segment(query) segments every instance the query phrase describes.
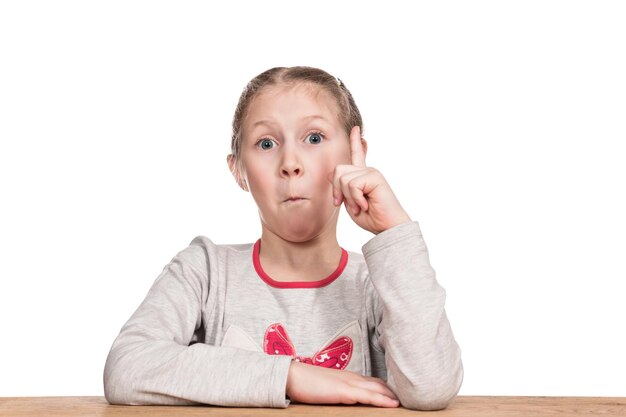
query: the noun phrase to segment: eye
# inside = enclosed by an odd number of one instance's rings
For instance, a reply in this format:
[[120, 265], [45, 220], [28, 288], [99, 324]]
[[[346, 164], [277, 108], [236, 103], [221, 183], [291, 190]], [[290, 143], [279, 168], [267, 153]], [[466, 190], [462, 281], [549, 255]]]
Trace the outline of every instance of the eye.
[[[308, 134], [307, 138], [311, 138], [312, 142], [311, 143], [318, 144], [325, 140], [325, 136], [321, 131], [315, 131]], [[269, 145], [274, 142], [272, 139], [266, 138], [261, 138], [255, 145], [255, 146], [265, 150], [271, 149], [274, 147]]]
[[313, 138], [311, 139], [316, 141], [312, 143], [319, 143], [325, 138], [323, 133], [319, 131], [314, 131], [316, 132], [312, 132], [306, 137], [311, 138]]
[[261, 148], [262, 149], [270, 149], [274, 146], [267, 148], [268, 144], [273, 142], [274, 141], [268, 138], [262, 138], [254, 145]]

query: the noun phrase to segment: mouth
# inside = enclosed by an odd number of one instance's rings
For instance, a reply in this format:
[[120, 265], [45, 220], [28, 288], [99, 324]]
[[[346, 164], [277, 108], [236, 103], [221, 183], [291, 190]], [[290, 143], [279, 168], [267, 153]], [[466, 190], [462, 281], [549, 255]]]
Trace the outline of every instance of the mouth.
[[294, 196], [295, 197], [291, 197], [285, 200], [284, 202], [294, 202], [299, 201], [306, 200], [306, 198]]

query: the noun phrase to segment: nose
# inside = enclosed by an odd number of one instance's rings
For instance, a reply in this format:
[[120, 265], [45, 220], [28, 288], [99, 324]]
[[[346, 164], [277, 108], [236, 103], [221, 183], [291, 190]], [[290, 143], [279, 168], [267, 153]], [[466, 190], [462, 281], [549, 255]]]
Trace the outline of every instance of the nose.
[[[283, 155], [280, 168], [282, 176], [288, 177], [293, 176], [298, 176], [302, 175], [303, 167], [300, 160], [296, 154], [296, 152], [292, 150], [286, 149]], [[284, 147], [287, 148], [287, 146]]]
[[301, 175], [302, 169], [299, 163], [295, 162], [291, 162], [293, 163], [283, 163], [281, 167], [281, 174], [284, 176], [288, 177], [293, 176], [297, 176]]

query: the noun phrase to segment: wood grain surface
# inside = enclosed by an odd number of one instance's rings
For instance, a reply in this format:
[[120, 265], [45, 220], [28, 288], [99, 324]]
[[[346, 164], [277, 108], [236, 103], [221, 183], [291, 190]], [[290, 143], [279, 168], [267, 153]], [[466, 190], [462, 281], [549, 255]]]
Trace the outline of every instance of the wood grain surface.
[[626, 397], [516, 397], [494, 396], [459, 396], [447, 409], [436, 411], [419, 411], [402, 408], [382, 408], [363, 405], [316, 405], [291, 403], [287, 409], [273, 408], [241, 408], [204, 405], [192, 406], [121, 406], [108, 404], [104, 397], [0, 397], [0, 417], [34, 416], [62, 417], [96, 416], [277, 416], [388, 416], [431, 415], [441, 417], [455, 416], [472, 417], [485, 417], [580, 416], [599, 415], [611, 417], [626, 417]]

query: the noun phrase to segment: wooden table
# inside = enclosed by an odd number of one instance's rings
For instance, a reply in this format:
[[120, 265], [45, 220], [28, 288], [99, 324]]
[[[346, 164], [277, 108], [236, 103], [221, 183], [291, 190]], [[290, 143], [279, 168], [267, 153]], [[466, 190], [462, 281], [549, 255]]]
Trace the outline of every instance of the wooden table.
[[429, 412], [416, 411], [403, 408], [383, 408], [361, 405], [315, 405], [291, 403], [287, 409], [271, 408], [238, 408], [203, 405], [195, 406], [121, 406], [108, 404], [104, 397], [0, 397], [0, 417], [37, 416], [53, 417], [58, 416], [70, 417], [85, 416], [246, 416], [321, 416], [400, 416], [431, 415], [439, 417], [457, 416], [470, 417], [490, 417], [577, 416], [599, 415], [626, 417], [626, 397], [530, 397], [460, 396], [445, 410]]

